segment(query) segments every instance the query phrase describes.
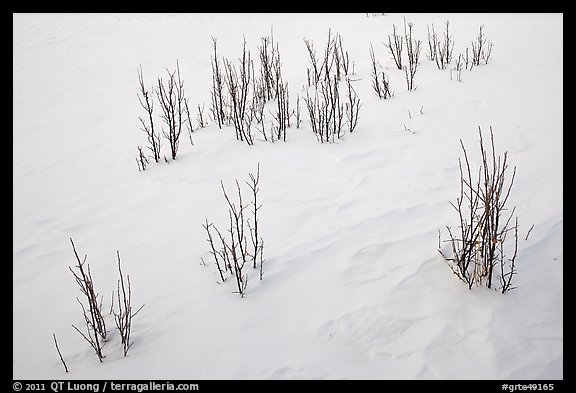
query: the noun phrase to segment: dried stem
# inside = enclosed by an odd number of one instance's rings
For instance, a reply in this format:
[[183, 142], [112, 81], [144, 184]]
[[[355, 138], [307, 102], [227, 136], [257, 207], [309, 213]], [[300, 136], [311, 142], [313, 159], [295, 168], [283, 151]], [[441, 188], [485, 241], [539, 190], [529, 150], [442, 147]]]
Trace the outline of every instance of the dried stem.
[[58, 353], [61, 361], [65, 369], [65, 372], [68, 373], [69, 371], [61, 353], [58, 345], [55, 333], [53, 335], [54, 342]]

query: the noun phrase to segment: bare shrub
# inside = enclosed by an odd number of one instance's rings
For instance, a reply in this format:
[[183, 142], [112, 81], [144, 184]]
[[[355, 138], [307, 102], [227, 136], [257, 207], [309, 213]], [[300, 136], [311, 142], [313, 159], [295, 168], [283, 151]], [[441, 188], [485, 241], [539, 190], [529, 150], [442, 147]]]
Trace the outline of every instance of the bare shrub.
[[310, 59], [310, 63], [313, 69], [307, 69], [308, 80], [309, 80], [308, 86], [314, 85], [315, 86], [323, 79], [329, 78], [332, 67], [335, 61], [333, 54], [334, 52], [334, 44], [330, 29], [329, 28], [327, 42], [324, 51], [324, 56], [320, 65], [319, 64], [319, 59], [316, 58], [316, 53], [314, 49], [313, 43], [304, 38], [304, 40]]
[[226, 83], [231, 103], [231, 114], [232, 120], [236, 133], [237, 140], [244, 141], [249, 145], [253, 145], [254, 140], [251, 128], [253, 118], [252, 113], [248, 107], [248, 99], [250, 91], [250, 82], [253, 75], [253, 63], [251, 60], [250, 51], [246, 51], [246, 41], [244, 38], [242, 56], [240, 60], [239, 70], [228, 60], [224, 58], [225, 67]]
[[451, 63], [454, 43], [449, 31], [449, 19], [445, 23], [446, 27], [444, 33], [442, 41], [439, 41], [432, 23], [432, 35], [430, 35], [430, 31], [428, 27], [428, 38], [429, 52], [427, 55], [428, 59], [435, 61], [438, 69], [444, 70], [447, 65]]
[[212, 36], [213, 50], [213, 55], [211, 56], [212, 76], [212, 84], [211, 101], [212, 105], [210, 110], [214, 119], [220, 130], [227, 122], [228, 117], [225, 112], [226, 102], [225, 104], [224, 87], [224, 80], [217, 54], [217, 39]]
[[383, 90], [381, 86], [381, 84], [379, 80], [379, 74], [377, 68], [377, 62], [375, 58], [374, 52], [372, 44], [370, 46], [371, 68], [371, 75], [372, 87], [374, 91], [379, 98], [383, 98]]
[[[467, 151], [460, 140], [465, 160], [465, 168], [459, 158], [460, 178], [460, 194], [455, 203], [450, 202], [460, 217], [459, 233], [455, 235], [449, 226], [447, 228], [453, 256], [448, 257], [439, 250], [455, 274], [471, 288], [475, 285], [485, 285], [492, 288], [494, 268], [498, 266], [500, 270], [500, 289], [503, 293], [514, 288], [511, 284], [512, 277], [516, 274], [515, 263], [517, 254], [518, 228], [517, 216], [514, 225], [510, 223], [515, 211], [514, 207], [505, 218], [506, 206], [513, 184], [516, 172], [514, 167], [510, 181], [506, 183], [508, 165], [506, 152], [501, 156], [496, 156], [492, 128], [490, 128], [490, 157], [485, 147], [481, 130], [479, 126], [480, 149], [482, 164], [478, 171], [478, 177], [474, 181]], [[508, 257], [505, 245], [509, 231], [514, 231], [514, 249], [511, 257]]]
[[384, 46], [388, 48], [395, 62], [396, 66], [399, 70], [403, 70], [402, 61], [403, 37], [396, 33], [396, 27], [393, 23], [393, 32], [392, 36], [388, 35], [388, 44], [383, 42]]
[[382, 80], [381, 78], [382, 84], [382, 88], [383, 96], [382, 98], [386, 99], [391, 98], [394, 96], [394, 92], [390, 90], [390, 86], [389, 79], [386, 74], [382, 71]]
[[171, 72], [167, 69], [168, 75], [168, 79], [165, 83], [162, 78], [158, 78], [158, 88], [157, 95], [161, 105], [162, 111], [161, 117], [164, 121], [169, 131], [164, 131], [163, 135], [169, 141], [172, 159], [175, 160], [178, 150], [180, 136], [185, 119], [184, 120], [185, 103], [183, 82], [180, 75], [179, 65], [177, 61], [177, 67], [175, 71]]
[[132, 307], [131, 300], [132, 296], [130, 278], [127, 274], [125, 282], [121, 267], [121, 262], [119, 252], [117, 250], [117, 256], [119, 277], [120, 277], [117, 283], [117, 305], [118, 311], [114, 312], [114, 316], [117, 328], [120, 334], [124, 357], [128, 355], [127, 354], [132, 345], [130, 340], [131, 336], [132, 318], [140, 312], [140, 311], [144, 306], [143, 304], [136, 312], [132, 312]]
[[342, 131], [344, 112], [344, 105], [340, 103], [339, 84], [334, 75], [334, 78], [327, 78], [319, 82], [317, 87], [313, 88], [312, 95], [307, 88], [305, 101], [307, 106], [311, 127], [317, 138], [321, 143], [328, 142], [334, 142], [336, 137], [340, 138], [342, 135]]
[[421, 41], [412, 38], [412, 30], [413, 24], [412, 22], [408, 23], [408, 29], [406, 29], [406, 22], [404, 19], [404, 31], [405, 37], [406, 47], [408, 58], [408, 65], [405, 65], [404, 68], [407, 84], [408, 90], [410, 91], [415, 89], [414, 82], [414, 77], [416, 73], [419, 63], [419, 57], [421, 49]]
[[[310, 61], [311, 68], [307, 68], [308, 87], [306, 89], [306, 95], [304, 99], [309, 116], [309, 120], [312, 130], [320, 142], [335, 142], [336, 138], [340, 138], [344, 135], [343, 130], [345, 115], [349, 131], [353, 131], [357, 124], [360, 101], [357, 94], [350, 84], [351, 80], [348, 76], [354, 74], [354, 62], [350, 70], [350, 62], [349, 53], [343, 49], [341, 34], [336, 33], [334, 36], [329, 28], [327, 41], [323, 53], [322, 63], [318, 58], [312, 42], [304, 38]], [[300, 124], [300, 116], [299, 97], [297, 97], [296, 120], [298, 128]], [[346, 79], [346, 89], [342, 96], [340, 86]]]
[[492, 54], [493, 47], [493, 43], [490, 41], [488, 41], [483, 32], [484, 25], [479, 26], [479, 33], [476, 39], [476, 41], [472, 41], [471, 45], [472, 47], [472, 64], [475, 66], [479, 66], [482, 59], [484, 64], [488, 64]]
[[[374, 53], [373, 47], [371, 43], [370, 49], [371, 63], [371, 75], [372, 87], [374, 91], [379, 98], [387, 99], [393, 97], [393, 92], [390, 91], [389, 79], [387, 77], [384, 72], [379, 73], [376, 59]], [[381, 74], [381, 79], [379, 78]]]
[[317, 58], [313, 43], [305, 38], [303, 39], [306, 46], [310, 61], [311, 68], [307, 68], [307, 73], [308, 87], [315, 86], [322, 80], [328, 79], [332, 76], [335, 76], [338, 82], [344, 77], [354, 73], [350, 68], [350, 61], [348, 52], [343, 49], [341, 36], [338, 32], [334, 37], [331, 30], [329, 28], [327, 41], [324, 50], [324, 54], [321, 64], [319, 59]]
[[[224, 276], [224, 272], [220, 264], [220, 260], [219, 256], [221, 255], [216, 249], [212, 235], [210, 231], [210, 227], [213, 227], [213, 224], [208, 222], [207, 218], [203, 227], [206, 231], [208, 236], [207, 241], [210, 246], [210, 253], [212, 254], [220, 276], [223, 283], [227, 277]], [[225, 270], [226, 268], [226, 264], [224, 264]]]
[[457, 81], [462, 82], [461, 73], [463, 66], [464, 63], [462, 54], [459, 54], [455, 64], [455, 67], [449, 71], [451, 71], [451, 81], [452, 79], [452, 71], [455, 71]]
[[481, 56], [485, 64], [489, 64], [488, 63], [490, 60], [492, 54], [493, 48], [493, 42], [491, 41], [487, 41], [486, 47], [485, 51], [483, 51]]
[[277, 43], [275, 47], [273, 32], [272, 27], [270, 37], [261, 37], [261, 44], [258, 48], [261, 66], [260, 71], [263, 83], [263, 90], [265, 101], [266, 101], [276, 98], [278, 93], [277, 88], [279, 81], [279, 75], [276, 71], [277, 65], [279, 61], [279, 53]]
[[77, 297], [78, 302], [81, 306], [85, 323], [86, 323], [87, 335], [80, 331], [76, 326], [72, 326], [90, 345], [94, 350], [101, 363], [103, 358], [101, 340], [106, 340], [107, 333], [105, 321], [102, 312], [102, 298], [98, 299], [98, 294], [95, 290], [89, 264], [86, 263], [87, 255], [85, 255], [83, 260], [81, 261], [76, 251], [72, 238], [69, 238], [78, 264], [74, 267], [78, 268], [79, 275], [70, 267], [69, 268], [75, 279], [88, 304], [87, 308]]
[[449, 20], [445, 21], [446, 28], [444, 33], [443, 40], [439, 47], [439, 53], [437, 57], [437, 62], [440, 58], [440, 68], [444, 70], [446, 66], [451, 63], [454, 45], [454, 41], [453, 41], [449, 31]]
[[[140, 89], [139, 93], [137, 96], [140, 104], [147, 113], [148, 119], [148, 123], [146, 123], [142, 117], [138, 117], [143, 127], [140, 129], [146, 133], [149, 145], [148, 147], [152, 153], [154, 160], [158, 163], [160, 159], [161, 142], [159, 133], [155, 131], [153, 119], [153, 96], [145, 87], [143, 78], [142, 65], [137, 69]], [[143, 170], [145, 169], [143, 165]]]
[[426, 55], [427, 59], [432, 61], [436, 61], [436, 57], [438, 52], [438, 38], [434, 28], [434, 24], [432, 24], [432, 34], [430, 34], [430, 28], [427, 24], [428, 49], [428, 51]]
[[[270, 37], [261, 37], [261, 43], [258, 47], [258, 51], [260, 63], [258, 76], [250, 52], [246, 47], [246, 42], [244, 38], [242, 54], [236, 67], [229, 59], [223, 58], [225, 83], [227, 96], [222, 97], [222, 102], [229, 102], [229, 117], [236, 133], [236, 139], [245, 142], [249, 145], [253, 145], [255, 141], [254, 131], [260, 132], [266, 141], [286, 140], [286, 129], [290, 127], [291, 115], [288, 84], [283, 81], [282, 74], [282, 65], [278, 43], [274, 41], [272, 28]], [[265, 114], [266, 104], [272, 100], [276, 100], [274, 111], [269, 110], [271, 117], [270, 121], [265, 122]], [[213, 86], [220, 86], [221, 84], [215, 76]], [[213, 62], [214, 75], [218, 75], [216, 63]], [[213, 97], [220, 97], [221, 93], [214, 93]], [[213, 100], [213, 106], [218, 107], [215, 103], [219, 100]], [[271, 129], [268, 135], [267, 129]], [[213, 113], [217, 110], [213, 109]]]
[[[244, 204], [240, 184], [236, 179], [237, 202], [233, 201], [227, 193], [223, 181], [220, 182], [222, 191], [228, 206], [229, 223], [228, 232], [229, 237], [224, 236], [217, 228], [206, 220], [203, 226], [207, 233], [207, 241], [210, 245], [211, 252], [223, 283], [229, 277], [235, 277], [237, 289], [234, 293], [238, 293], [244, 298], [248, 282], [248, 274], [244, 271], [247, 261], [255, 270], [259, 262], [259, 276], [261, 281], [263, 274], [263, 247], [264, 243], [259, 232], [259, 221], [258, 212], [261, 207], [258, 199], [260, 172], [258, 163], [257, 175], [249, 174], [251, 180], [245, 183], [250, 187], [252, 200], [249, 204]], [[216, 231], [221, 243], [221, 247], [218, 251], [210, 231], [211, 227]], [[252, 217], [247, 217], [244, 211], [252, 205]], [[249, 237], [251, 241], [249, 245], [248, 241]]]

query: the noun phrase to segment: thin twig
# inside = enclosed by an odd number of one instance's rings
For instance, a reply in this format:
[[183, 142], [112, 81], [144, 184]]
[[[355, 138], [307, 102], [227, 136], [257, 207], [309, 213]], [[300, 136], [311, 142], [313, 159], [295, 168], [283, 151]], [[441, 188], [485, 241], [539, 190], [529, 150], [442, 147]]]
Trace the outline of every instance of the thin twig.
[[528, 238], [531, 232], [534, 227], [534, 223], [530, 228], [526, 235], [525, 240], [528, 240]]
[[55, 333], [53, 335], [54, 342], [58, 353], [60, 357], [60, 359], [65, 369], [65, 372], [68, 373], [69, 371], [61, 353], [58, 345]]

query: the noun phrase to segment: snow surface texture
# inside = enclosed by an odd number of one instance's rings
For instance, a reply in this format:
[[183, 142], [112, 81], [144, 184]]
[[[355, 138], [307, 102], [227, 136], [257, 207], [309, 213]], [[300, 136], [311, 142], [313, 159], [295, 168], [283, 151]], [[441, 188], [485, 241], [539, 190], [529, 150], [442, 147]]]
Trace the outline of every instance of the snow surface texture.
[[[563, 16], [559, 14], [390, 14], [368, 17], [364, 14], [96, 14], [13, 15], [13, 378], [18, 379], [150, 379], [507, 379], [563, 379], [563, 249], [562, 150]], [[255, 58], [260, 37], [269, 35], [271, 25], [281, 53], [283, 78], [289, 83], [291, 108], [306, 82], [307, 52], [302, 38], [311, 39], [321, 55], [329, 29], [340, 34], [355, 66], [354, 86], [363, 104], [357, 129], [334, 144], [319, 144], [311, 131], [304, 105], [302, 128], [289, 127], [286, 144], [257, 141], [253, 147], [235, 140], [233, 127], [220, 131], [214, 123], [193, 133], [194, 147], [183, 134], [177, 159], [137, 172], [135, 147], [146, 143], [137, 117], [145, 115], [138, 103], [137, 66], [142, 65], [147, 87], [179, 64], [190, 105], [210, 104], [212, 35], [218, 39], [219, 55], [235, 60], [240, 56], [243, 37]], [[463, 139], [474, 167], [480, 163], [477, 126], [486, 131], [493, 126], [497, 152], [509, 151], [509, 164], [518, 168], [508, 206], [516, 206], [520, 225], [516, 289], [504, 295], [484, 287], [469, 289], [455, 277], [437, 251], [438, 229], [459, 225], [451, 204], [459, 194], [459, 139]], [[245, 299], [234, 293], [233, 279], [218, 286], [219, 277], [209, 255], [203, 224], [205, 217], [222, 227], [226, 224], [226, 204], [219, 185], [221, 178], [231, 191], [234, 179], [246, 180], [261, 166], [261, 234], [265, 241], [264, 281], [251, 270]], [[117, 281], [116, 250], [120, 251], [124, 274], [131, 275], [133, 307], [146, 306], [133, 320], [131, 351], [124, 358], [111, 315], [105, 312], [110, 333], [103, 364], [71, 325], [84, 326], [76, 297], [81, 295], [67, 267], [76, 264], [68, 238], [72, 237], [81, 256], [87, 253], [97, 291], [104, 296], [105, 311]], [[448, 18], [455, 43], [455, 57], [474, 41], [480, 24], [495, 47], [491, 63], [462, 73], [462, 82], [450, 79], [450, 67], [442, 71], [425, 58], [427, 23], [439, 32]], [[413, 36], [423, 41], [421, 64], [415, 76], [416, 91], [407, 91], [404, 76], [381, 43], [404, 18], [414, 23]], [[389, 77], [394, 98], [382, 101], [371, 91], [369, 44]], [[54, 332], [71, 373], [65, 373], [51, 338]], [[526, 241], [525, 236], [532, 223], [535, 227]], [[166, 140], [162, 152], [169, 155]]]

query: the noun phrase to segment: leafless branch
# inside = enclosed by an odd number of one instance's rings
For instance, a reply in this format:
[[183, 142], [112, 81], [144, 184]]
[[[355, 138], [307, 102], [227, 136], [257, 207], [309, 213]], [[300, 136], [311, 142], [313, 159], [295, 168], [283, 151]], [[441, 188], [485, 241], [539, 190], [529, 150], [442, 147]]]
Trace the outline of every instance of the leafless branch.
[[65, 369], [65, 372], [68, 373], [69, 371], [61, 353], [58, 345], [55, 333], [53, 335], [54, 342], [58, 353], [61, 361]]

